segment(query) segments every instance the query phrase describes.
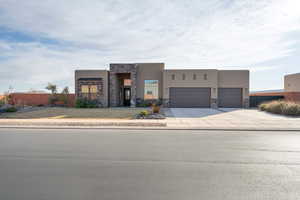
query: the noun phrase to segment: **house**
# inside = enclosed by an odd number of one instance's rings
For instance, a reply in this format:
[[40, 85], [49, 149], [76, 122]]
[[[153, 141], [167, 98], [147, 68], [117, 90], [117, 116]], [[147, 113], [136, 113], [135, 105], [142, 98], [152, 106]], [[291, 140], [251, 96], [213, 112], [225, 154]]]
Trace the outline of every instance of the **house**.
[[300, 92], [300, 73], [295, 73], [297, 74], [291, 74], [284, 76], [284, 88], [285, 92]]
[[166, 107], [197, 107], [201, 108], [234, 107], [243, 107], [247, 108], [249, 105], [249, 70], [228, 70], [206, 69], [165, 69], [165, 63], [121, 63], [117, 64], [110, 64], [109, 70], [75, 70], [75, 88], [76, 98], [84, 98], [96, 101], [103, 107], [110, 107], [129, 106], [134, 107], [148, 101], [160, 100]]
[[295, 102], [300, 102], [300, 73], [295, 73], [297, 74], [289, 74], [284, 76], [284, 88], [285, 89], [276, 91], [277, 90], [269, 91], [254, 92], [250, 94], [250, 105], [251, 107], [255, 107], [262, 103], [267, 101], [278, 100], [283, 100]]

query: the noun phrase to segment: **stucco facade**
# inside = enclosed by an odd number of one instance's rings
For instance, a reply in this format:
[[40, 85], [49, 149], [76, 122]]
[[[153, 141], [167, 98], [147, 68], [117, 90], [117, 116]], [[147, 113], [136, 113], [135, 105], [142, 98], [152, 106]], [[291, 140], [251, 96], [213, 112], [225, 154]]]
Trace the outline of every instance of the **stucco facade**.
[[298, 74], [294, 74], [286, 75], [284, 78], [284, 88], [285, 92], [300, 92], [300, 73], [296, 73]]
[[165, 70], [163, 78], [164, 81], [163, 98], [167, 105], [169, 101], [169, 94], [170, 88], [175, 87], [188, 87], [186, 88], [194, 87], [211, 88], [210, 99], [211, 97], [210, 103], [211, 107], [215, 108], [218, 107], [218, 88], [241, 88], [243, 91], [242, 97], [243, 99], [243, 107], [249, 107], [249, 70], [228, 70], [206, 69], [200, 69], [198, 70]]
[[218, 73], [218, 88], [242, 88], [242, 103], [245, 108], [249, 107], [249, 91], [250, 83], [249, 79], [250, 75], [249, 70], [219, 70]]
[[163, 98], [165, 105], [168, 105], [170, 100], [169, 96], [170, 88], [189, 88], [194, 87], [211, 88], [211, 92], [210, 96], [211, 100], [211, 107], [217, 107], [216, 104], [217, 94], [215, 89], [217, 88], [218, 80], [218, 71], [215, 69], [206, 69], [208, 70], [202, 69], [204, 70], [165, 70], [164, 73], [164, 89]]
[[[200, 93], [194, 98], [209, 100], [208, 104], [199, 104], [199, 105], [216, 108], [219, 106], [220, 99], [230, 102], [230, 92], [241, 99], [241, 104], [236, 106], [249, 107], [249, 70], [228, 70], [206, 69], [181, 70], [165, 69], [164, 63], [115, 63], [110, 65], [109, 71], [103, 70], [77, 70], [75, 73], [75, 89], [77, 98], [81, 98], [81, 89], [87, 88], [82, 84], [86, 84], [85, 80], [89, 80], [89, 78], [100, 78], [97, 87], [100, 87], [98, 98], [102, 105], [112, 107], [129, 105], [133, 107], [139, 105], [150, 98], [150, 100], [160, 100], [167, 107], [171, 105], [189, 107], [188, 100], [184, 106], [184, 102], [176, 101], [177, 97], [179, 98], [181, 94], [187, 94], [187, 101], [189, 96], [194, 97], [193, 91]], [[234, 94], [234, 89], [242, 91]], [[198, 104], [194, 101], [196, 108]], [[207, 98], [202, 98], [204, 94]], [[102, 80], [103, 86], [100, 83]], [[90, 84], [96, 84], [96, 82]], [[219, 89], [223, 92], [218, 91]]]

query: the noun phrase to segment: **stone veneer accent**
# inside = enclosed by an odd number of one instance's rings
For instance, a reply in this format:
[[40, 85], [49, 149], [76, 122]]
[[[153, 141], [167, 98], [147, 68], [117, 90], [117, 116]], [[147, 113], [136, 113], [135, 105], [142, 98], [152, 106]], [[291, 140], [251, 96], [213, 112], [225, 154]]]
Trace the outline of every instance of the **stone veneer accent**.
[[130, 73], [130, 78], [132, 82], [131, 85], [131, 107], [135, 107], [136, 105], [136, 92], [137, 72], [137, 64], [110, 64], [109, 81], [109, 93], [110, 99], [109, 97], [110, 106], [113, 107], [121, 106], [119, 100], [119, 91], [120, 87], [118, 79], [118, 74], [121, 73]]
[[250, 103], [248, 98], [246, 99], [244, 99], [243, 102], [243, 107], [245, 108], [249, 108], [250, 107]]
[[211, 108], [218, 108], [218, 100], [215, 98], [211, 98], [210, 104], [211, 106]]
[[[79, 98], [85, 98], [91, 100], [97, 100], [99, 108], [100, 107], [105, 107], [107, 106], [105, 103], [103, 79], [101, 78], [79, 78], [77, 82], [77, 86], [76, 97]], [[90, 86], [93, 85], [97, 85], [97, 92], [96, 94], [86, 93], [86, 94], [81, 92], [81, 87], [84, 85]]]
[[165, 107], [169, 107], [169, 99], [163, 99], [162, 102], [163, 106]]

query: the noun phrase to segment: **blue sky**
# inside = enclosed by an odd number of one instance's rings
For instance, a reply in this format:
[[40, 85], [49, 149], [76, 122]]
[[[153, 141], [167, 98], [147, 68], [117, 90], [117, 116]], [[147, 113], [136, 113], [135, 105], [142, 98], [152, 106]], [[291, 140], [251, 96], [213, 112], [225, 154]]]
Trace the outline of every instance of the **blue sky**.
[[232, 69], [249, 69], [251, 73], [250, 90], [278, 89], [283, 88], [283, 75], [300, 72], [300, 0], [212, 0], [208, 1], [196, 0], [128, 0], [124, 1], [114, 0], [63, 0], [51, 0], [47, 1], [31, 0], [22, 1], [18, 0], [0, 0], [0, 93], [4, 92], [11, 86], [17, 91], [39, 90], [44, 88], [48, 82], [56, 83], [60, 88], [68, 86], [73, 90], [74, 84], [73, 78], [75, 69], [107, 69], [109, 64], [113, 62], [165, 62], [167, 68], [203, 68]]

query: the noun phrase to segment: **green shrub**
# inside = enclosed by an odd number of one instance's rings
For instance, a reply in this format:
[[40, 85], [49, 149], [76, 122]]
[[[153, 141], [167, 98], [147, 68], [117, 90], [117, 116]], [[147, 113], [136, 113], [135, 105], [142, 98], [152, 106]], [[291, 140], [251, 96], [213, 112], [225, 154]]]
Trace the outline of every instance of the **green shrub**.
[[0, 102], [0, 107], [4, 105], [5, 104], [5, 100], [3, 99], [1, 99]]
[[96, 108], [100, 107], [98, 105], [98, 101], [94, 100], [82, 99], [77, 99], [75, 105], [76, 108]]
[[13, 107], [12, 107], [5, 109], [5, 112], [17, 112], [17, 108]]

